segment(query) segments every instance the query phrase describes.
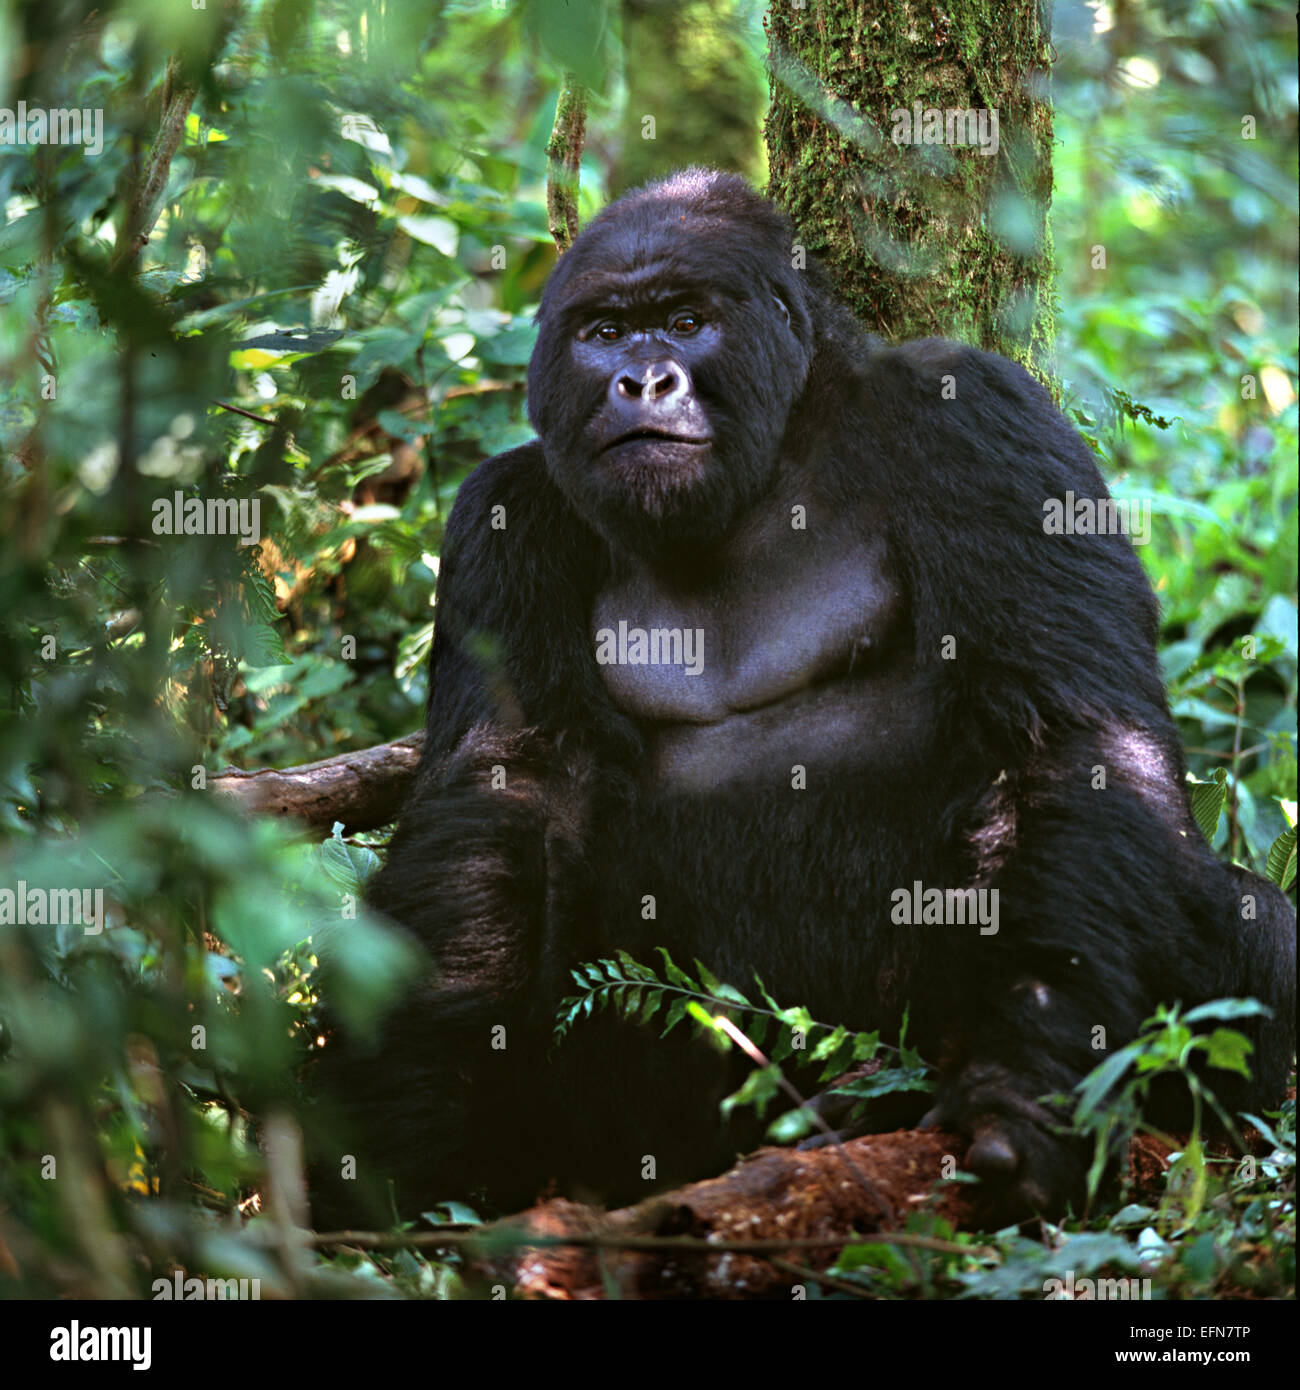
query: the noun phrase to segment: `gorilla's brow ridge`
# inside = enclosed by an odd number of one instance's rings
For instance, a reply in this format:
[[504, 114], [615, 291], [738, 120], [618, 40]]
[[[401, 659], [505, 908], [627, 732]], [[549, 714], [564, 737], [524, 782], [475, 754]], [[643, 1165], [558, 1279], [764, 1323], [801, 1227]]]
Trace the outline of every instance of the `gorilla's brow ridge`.
[[674, 272], [660, 264], [627, 271], [595, 270], [575, 276], [571, 284], [564, 310], [566, 317], [575, 318], [604, 309], [634, 309], [645, 306], [657, 306], [689, 300], [702, 306], [717, 306], [726, 296], [719, 294], [717, 284], [710, 284], [694, 276]]

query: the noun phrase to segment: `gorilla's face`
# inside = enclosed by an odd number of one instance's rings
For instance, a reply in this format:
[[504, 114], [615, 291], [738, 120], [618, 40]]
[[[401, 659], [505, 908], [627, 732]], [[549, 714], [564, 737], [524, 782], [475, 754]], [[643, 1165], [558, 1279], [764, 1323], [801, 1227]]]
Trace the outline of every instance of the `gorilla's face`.
[[539, 315], [541, 329], [529, 372], [530, 412], [553, 476], [579, 514], [614, 544], [646, 554], [719, 539], [770, 488], [791, 406], [803, 389], [809, 365], [811, 329], [797, 276], [790, 270], [785, 227], [748, 188], [716, 175], [709, 180], [684, 178], [653, 195], [634, 193], [610, 207], [562, 258], [546, 290]]

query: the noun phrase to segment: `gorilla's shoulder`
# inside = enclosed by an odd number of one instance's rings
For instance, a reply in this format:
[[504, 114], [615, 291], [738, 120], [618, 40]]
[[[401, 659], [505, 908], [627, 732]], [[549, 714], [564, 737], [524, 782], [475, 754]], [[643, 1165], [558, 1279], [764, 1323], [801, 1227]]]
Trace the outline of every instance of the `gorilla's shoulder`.
[[557, 492], [547, 472], [542, 446], [539, 440], [533, 439], [522, 445], [487, 458], [475, 467], [467, 476], [457, 492], [453, 513], [463, 511], [467, 517], [478, 516], [496, 506]]
[[462, 536], [496, 534], [517, 539], [531, 530], [574, 524], [571, 510], [549, 474], [540, 441], [535, 439], [484, 460], [469, 473], [458, 490], [448, 525], [448, 542], [455, 545]]
[[577, 516], [549, 473], [540, 441], [535, 439], [515, 448], [490, 457], [472, 469], [458, 489], [447, 525], [443, 545], [443, 573], [477, 574], [490, 589], [508, 572], [516, 583], [524, 570], [535, 580], [534, 570], [549, 556], [567, 554], [574, 565], [597, 549], [594, 535]]
[[1035, 498], [1071, 489], [1080, 495], [1103, 496], [1106, 490], [1092, 451], [1060, 411], [1046, 388], [1019, 364], [982, 349], [941, 338], [927, 338], [894, 345], [873, 341], [857, 376], [856, 408], [861, 414], [864, 435], [887, 447], [911, 476], [943, 474], [945, 488], [987, 485], [994, 476], [1001, 488]]
[[928, 337], [891, 346], [874, 339], [868, 361], [868, 372], [889, 388], [918, 388], [925, 398], [935, 390], [946, 392], [946, 399], [974, 401], [990, 396], [1000, 399], [1003, 406], [1053, 410], [1051, 399], [1044, 387], [1018, 363], [979, 348], [940, 337]]
[[918, 424], [946, 446], [998, 446], [1010, 461], [1029, 452], [1067, 463], [1067, 471], [1083, 467], [1092, 485], [1095, 460], [1078, 434], [1060, 412], [1047, 389], [1022, 366], [996, 354], [937, 336], [890, 346], [875, 343], [860, 377], [873, 414], [899, 429]]

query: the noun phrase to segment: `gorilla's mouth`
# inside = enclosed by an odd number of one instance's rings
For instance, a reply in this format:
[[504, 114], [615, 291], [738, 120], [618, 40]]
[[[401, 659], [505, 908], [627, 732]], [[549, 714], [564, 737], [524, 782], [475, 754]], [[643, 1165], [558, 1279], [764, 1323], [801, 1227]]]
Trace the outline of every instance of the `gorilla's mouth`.
[[641, 442], [661, 442], [699, 447], [709, 445], [712, 441], [710, 436], [698, 437], [677, 434], [653, 428], [638, 428], [619, 435], [603, 446], [601, 452], [606, 453], [625, 444]]

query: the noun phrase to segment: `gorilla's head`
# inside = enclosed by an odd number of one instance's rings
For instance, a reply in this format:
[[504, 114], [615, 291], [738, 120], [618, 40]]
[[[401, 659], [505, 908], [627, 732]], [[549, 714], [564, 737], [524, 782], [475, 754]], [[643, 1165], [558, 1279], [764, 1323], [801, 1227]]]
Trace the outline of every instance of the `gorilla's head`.
[[811, 361], [819, 290], [792, 263], [793, 232], [785, 216], [737, 177], [694, 168], [630, 193], [604, 210], [562, 256], [545, 290], [538, 315], [540, 330], [528, 373], [529, 411], [553, 477], [580, 515], [615, 545], [644, 552], [701, 544], [718, 539], [770, 487], [792, 405], [804, 389]]

